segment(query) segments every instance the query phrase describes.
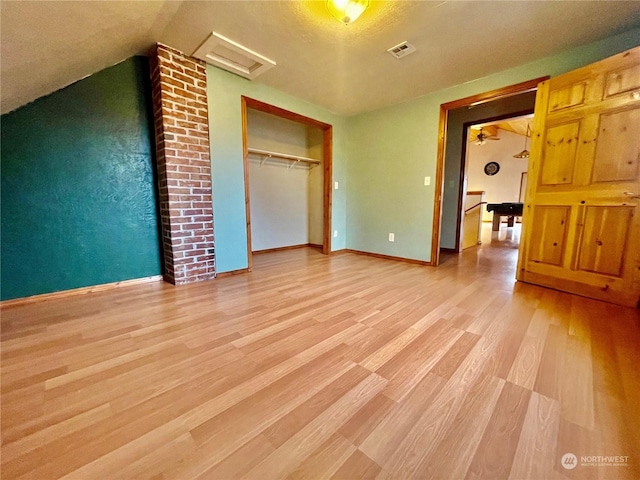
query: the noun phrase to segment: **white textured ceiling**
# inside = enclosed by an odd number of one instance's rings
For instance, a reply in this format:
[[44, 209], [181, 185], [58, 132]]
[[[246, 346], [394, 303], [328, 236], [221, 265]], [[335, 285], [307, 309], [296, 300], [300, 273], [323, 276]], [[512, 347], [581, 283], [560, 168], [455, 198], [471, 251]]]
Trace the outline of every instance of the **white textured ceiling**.
[[[5, 113], [135, 54], [144, 54], [157, 41], [191, 54], [212, 30], [276, 61], [277, 66], [254, 81], [266, 84], [341, 114], [352, 114], [376, 109], [525, 63], [640, 26], [640, 2], [596, 1], [372, 1], [370, 7], [356, 23], [345, 27], [328, 14], [322, 1], [49, 1], [1, 0], [1, 111]], [[417, 52], [399, 61], [389, 55], [387, 49], [405, 40], [417, 47]]]

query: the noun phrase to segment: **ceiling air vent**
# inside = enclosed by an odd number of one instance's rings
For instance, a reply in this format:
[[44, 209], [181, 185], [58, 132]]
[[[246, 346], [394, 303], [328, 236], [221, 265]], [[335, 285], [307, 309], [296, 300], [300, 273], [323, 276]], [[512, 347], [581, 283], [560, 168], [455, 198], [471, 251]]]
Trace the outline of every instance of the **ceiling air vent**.
[[398, 59], [402, 58], [416, 51], [415, 47], [409, 43], [405, 41], [387, 50], [391, 55]]
[[277, 64], [275, 62], [213, 31], [209, 36], [196, 50], [192, 56], [202, 60], [210, 64], [246, 78], [252, 80]]

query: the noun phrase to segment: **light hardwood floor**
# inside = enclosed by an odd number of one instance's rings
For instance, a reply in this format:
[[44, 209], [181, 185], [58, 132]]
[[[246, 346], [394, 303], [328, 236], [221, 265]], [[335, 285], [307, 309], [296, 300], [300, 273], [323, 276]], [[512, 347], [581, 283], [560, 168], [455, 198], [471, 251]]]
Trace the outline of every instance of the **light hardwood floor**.
[[[504, 227], [499, 235], [459, 256], [445, 256], [442, 267], [433, 268], [350, 254], [326, 256], [311, 248], [255, 256], [255, 272], [177, 288], [161, 283], [135, 286], [2, 310], [2, 478], [118, 479], [123, 478], [188, 479], [366, 478], [397, 479], [615, 479], [640, 479], [640, 337], [639, 312], [513, 281], [517, 252]], [[562, 467], [560, 460], [566, 452], [581, 456], [628, 455], [628, 462], [620, 466], [578, 466], [571, 471]]]

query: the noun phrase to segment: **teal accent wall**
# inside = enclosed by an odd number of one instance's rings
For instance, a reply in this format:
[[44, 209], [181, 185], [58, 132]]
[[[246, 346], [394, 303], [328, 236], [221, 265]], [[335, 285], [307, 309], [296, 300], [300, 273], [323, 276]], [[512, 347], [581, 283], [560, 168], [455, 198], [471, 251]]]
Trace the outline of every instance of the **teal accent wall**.
[[245, 96], [333, 125], [333, 182], [339, 181], [339, 190], [333, 190], [332, 221], [332, 230], [338, 230], [338, 238], [332, 238], [332, 251], [346, 248], [346, 192], [348, 188], [346, 170], [346, 141], [345, 118], [272, 88], [245, 79], [208, 65], [207, 70], [207, 80], [213, 189], [214, 229], [216, 244], [216, 265], [218, 273], [248, 268], [242, 138], [241, 96]]
[[[404, 103], [348, 118], [347, 123], [348, 147], [347, 234], [347, 248], [425, 261], [430, 259], [436, 165], [439, 110], [441, 104], [546, 75], [555, 76], [640, 45], [640, 28], [625, 33], [567, 51], [466, 83], [426, 95]], [[431, 176], [431, 186], [424, 187], [424, 176]], [[395, 232], [395, 243], [388, 242], [388, 232]]]
[[148, 60], [144, 57], [134, 57], [1, 117], [1, 296], [3, 300], [161, 274], [159, 232], [152, 156], [153, 140], [150, 106], [150, 88]]

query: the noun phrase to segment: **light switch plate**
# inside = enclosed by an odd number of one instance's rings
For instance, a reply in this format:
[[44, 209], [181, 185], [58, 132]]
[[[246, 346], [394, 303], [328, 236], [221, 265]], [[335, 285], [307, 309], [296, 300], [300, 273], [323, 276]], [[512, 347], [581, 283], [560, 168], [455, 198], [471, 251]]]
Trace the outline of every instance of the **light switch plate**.
[[389, 234], [388, 238], [389, 242], [394, 242], [395, 240], [395, 234], [393, 233], [389, 233]]
[[425, 176], [424, 179], [424, 186], [429, 186], [431, 181], [431, 178], [429, 176]]
[[339, 184], [336, 180], [336, 182], [334, 182], [334, 189], [337, 190], [339, 189]]

